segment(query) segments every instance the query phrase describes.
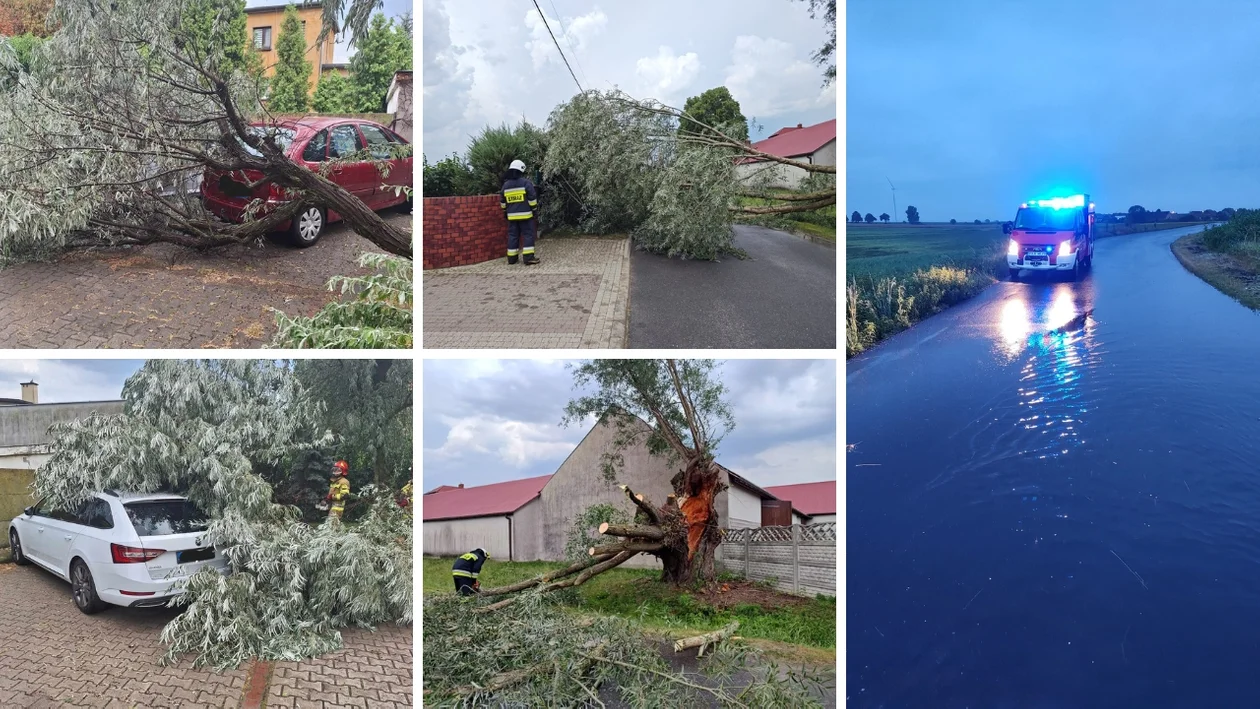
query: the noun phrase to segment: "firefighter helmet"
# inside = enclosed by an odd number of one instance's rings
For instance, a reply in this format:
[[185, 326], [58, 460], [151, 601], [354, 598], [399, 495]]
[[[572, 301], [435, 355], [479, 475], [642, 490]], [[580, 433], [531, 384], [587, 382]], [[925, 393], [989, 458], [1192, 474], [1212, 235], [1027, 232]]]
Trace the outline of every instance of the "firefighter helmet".
[[526, 171], [526, 166], [524, 162], [518, 159], [511, 162], [509, 168], [511, 170], [517, 170], [523, 173]]
[[334, 463], [333, 468], [336, 475], [347, 476], [348, 474], [348, 463], [342, 459]]

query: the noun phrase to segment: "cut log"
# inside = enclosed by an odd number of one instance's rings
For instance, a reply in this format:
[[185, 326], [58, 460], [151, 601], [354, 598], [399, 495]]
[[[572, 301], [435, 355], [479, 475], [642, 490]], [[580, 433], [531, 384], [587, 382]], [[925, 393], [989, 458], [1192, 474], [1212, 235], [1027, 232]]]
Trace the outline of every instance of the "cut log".
[[619, 486], [620, 488], [634, 504], [640, 508], [648, 517], [649, 521], [654, 525], [659, 525], [661, 521], [659, 515], [655, 509], [647, 502], [642, 494], [636, 494], [625, 484]]
[[664, 547], [662, 543], [646, 542], [621, 542], [614, 544], [592, 547], [588, 549], [589, 556], [600, 556], [610, 554], [614, 554], [626, 551], [637, 553], [649, 553], [658, 551]]
[[701, 646], [697, 656], [702, 656], [707, 646], [732, 636], [739, 626], [739, 621], [734, 621], [727, 626], [712, 632], [677, 640], [674, 645], [674, 651], [678, 652], [691, 647]]
[[635, 525], [615, 525], [607, 523], [601, 523], [599, 530], [600, 534], [607, 534], [613, 536], [657, 540], [663, 540], [665, 535], [664, 531], [658, 527]]

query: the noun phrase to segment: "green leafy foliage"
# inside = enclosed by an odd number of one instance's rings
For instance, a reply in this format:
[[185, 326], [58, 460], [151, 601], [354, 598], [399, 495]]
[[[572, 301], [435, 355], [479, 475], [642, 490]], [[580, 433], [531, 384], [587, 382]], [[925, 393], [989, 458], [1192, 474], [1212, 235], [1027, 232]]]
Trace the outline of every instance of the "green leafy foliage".
[[350, 71], [353, 87], [350, 97], [351, 109], [358, 112], [379, 112], [385, 108], [388, 89], [396, 71], [412, 68], [412, 38], [409, 23], [396, 24], [393, 19], [386, 19], [383, 14], [377, 13], [372, 18], [365, 32], [355, 38], [357, 51], [350, 59]]
[[276, 45], [276, 63], [272, 77], [268, 108], [275, 113], [303, 113], [307, 111], [312, 65], [306, 59], [306, 41], [297, 10], [293, 5], [288, 5], [285, 11]]
[[413, 262], [409, 259], [378, 253], [366, 253], [359, 258], [359, 265], [376, 269], [377, 273], [367, 276], [336, 276], [329, 281], [328, 289], [341, 292], [342, 299], [327, 305], [312, 317], [291, 317], [275, 309], [278, 327], [271, 346], [285, 348], [344, 348], [411, 349], [413, 341]]
[[513, 160], [522, 160], [526, 165], [531, 177], [540, 167], [547, 150], [547, 137], [543, 130], [523, 121], [516, 126], [502, 125], [498, 127], [487, 126], [472, 141], [468, 149], [467, 162], [471, 169], [470, 194], [494, 194], [501, 189], [503, 175]]
[[589, 392], [572, 399], [565, 407], [563, 424], [585, 423], [592, 418], [601, 418], [615, 427], [616, 433], [610, 450], [602, 457], [601, 473], [606, 481], [614, 480], [622, 462], [619, 452], [642, 441], [652, 454], [665, 456], [672, 460], [680, 459], [683, 447], [708, 458], [713, 457], [720, 442], [736, 425], [729, 404], [725, 401], [726, 387], [713, 373], [717, 363], [712, 360], [673, 360], [682, 386], [694, 407], [693, 415], [706, 440], [699, 442], [692, 439], [686, 411], [675, 387], [669, 367], [671, 360], [634, 359], [626, 360], [602, 359], [570, 365], [574, 375], [574, 387]]
[[411, 360], [305, 359], [295, 362], [296, 376], [313, 399], [321, 405], [320, 424], [337, 433], [334, 455], [349, 462], [351, 485], [356, 489], [369, 483], [390, 489], [399, 489], [412, 477], [412, 399], [413, 365]]
[[646, 635], [639, 624], [623, 618], [599, 615], [579, 617], [565, 611], [556, 595], [527, 592], [519, 601], [470, 626], [470, 612], [479, 602], [446, 593], [425, 597], [423, 615], [426, 706], [445, 707], [560, 706], [593, 706], [592, 697], [615, 697], [620, 705], [640, 709], [710, 705], [775, 709], [818, 707], [826, 680], [820, 673], [780, 667], [740, 643], [723, 642], [706, 654], [698, 674], [677, 672], [663, 658], [657, 641]]
[[354, 108], [353, 88], [350, 82], [340, 72], [333, 70], [325, 72], [320, 79], [312, 100], [312, 110], [318, 113], [335, 114], [352, 112]]
[[468, 164], [458, 155], [451, 155], [433, 164], [427, 163], [427, 156], [422, 156], [422, 168], [423, 192], [425, 197], [467, 196], [476, 194], [474, 174]]
[[249, 48], [245, 0], [186, 0], [178, 8], [180, 15], [178, 21], [178, 41], [190, 58], [218, 66], [226, 73], [237, 71], [261, 75], [262, 69], [261, 58]]
[[685, 114], [678, 127], [679, 134], [688, 135], [702, 135], [709, 132], [694, 121], [688, 119], [687, 115], [703, 123], [718, 129], [730, 137], [745, 141], [749, 140], [748, 122], [739, 105], [724, 85], [707, 90], [698, 96], [689, 97], [686, 101], [683, 110]]
[[373, 487], [359, 492], [369, 509], [355, 525], [328, 519], [316, 528], [301, 521], [298, 508], [274, 503], [272, 487], [259, 472], [329, 447], [333, 435], [320, 427], [321, 405], [311, 399], [289, 366], [275, 362], [231, 359], [202, 361], [150, 360], [123, 385], [124, 413], [90, 418], [54, 426], [51, 458], [36, 471], [35, 488], [54, 508], [71, 509], [94, 492], [109, 488], [126, 492], [170, 491], [185, 495], [212, 518], [207, 534], [229, 562], [232, 574], [225, 578], [209, 568], [174, 584], [185, 592], [174, 602], [185, 610], [163, 629], [164, 662], [195, 652], [195, 664], [228, 669], [251, 657], [296, 660], [339, 648], [341, 627], [411, 622], [412, 518], [393, 503], [391, 491]]
[[37, 48], [45, 42], [44, 38], [31, 34], [26, 34], [8, 38], [0, 38], [0, 42], [7, 41], [23, 71], [30, 72], [32, 57]]
[[588, 551], [591, 546], [607, 543], [608, 538], [598, 534], [598, 528], [601, 523], [620, 524], [630, 523], [630, 516], [620, 509], [610, 504], [602, 503], [587, 507], [573, 522], [567, 540], [565, 554], [568, 559], [575, 562], [589, 559]]
[[714, 260], [726, 253], [742, 257], [747, 255], [735, 247], [729, 206], [735, 199], [736, 182], [731, 157], [718, 150], [690, 148], [682, 151], [664, 172], [650, 204], [648, 218], [633, 231], [633, 237], [642, 250], [674, 257]]

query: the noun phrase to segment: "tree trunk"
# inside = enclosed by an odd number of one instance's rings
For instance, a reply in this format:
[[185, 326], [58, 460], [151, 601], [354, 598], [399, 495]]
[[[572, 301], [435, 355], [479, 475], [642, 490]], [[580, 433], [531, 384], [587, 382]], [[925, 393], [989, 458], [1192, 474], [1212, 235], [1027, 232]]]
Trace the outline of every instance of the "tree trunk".
[[684, 549], [670, 549], [670, 553], [661, 555], [663, 566], [663, 580], [676, 584], [687, 584], [697, 581], [710, 582], [715, 579], [715, 561], [716, 551], [721, 539], [717, 513], [714, 505], [716, 496], [723, 488], [718, 467], [712, 460], [694, 459], [673, 480], [677, 503], [686, 531], [686, 544]]

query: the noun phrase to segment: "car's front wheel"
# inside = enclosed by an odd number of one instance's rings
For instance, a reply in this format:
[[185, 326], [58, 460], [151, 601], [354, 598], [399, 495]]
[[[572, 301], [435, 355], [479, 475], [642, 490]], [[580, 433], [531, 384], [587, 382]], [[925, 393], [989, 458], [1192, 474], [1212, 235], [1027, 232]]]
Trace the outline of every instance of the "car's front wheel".
[[327, 222], [326, 211], [316, 206], [307, 205], [303, 207], [291, 221], [288, 232], [289, 240], [293, 245], [303, 249], [316, 243], [322, 234]]
[[20, 566], [29, 564], [30, 563], [24, 552], [19, 535], [16, 529], [10, 529], [9, 534], [10, 547], [12, 556], [14, 563]]
[[92, 575], [86, 564], [81, 559], [76, 559], [71, 563], [70, 578], [74, 601], [79, 610], [86, 614], [95, 614], [105, 609], [108, 605], [98, 597]]

